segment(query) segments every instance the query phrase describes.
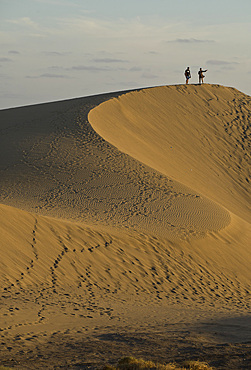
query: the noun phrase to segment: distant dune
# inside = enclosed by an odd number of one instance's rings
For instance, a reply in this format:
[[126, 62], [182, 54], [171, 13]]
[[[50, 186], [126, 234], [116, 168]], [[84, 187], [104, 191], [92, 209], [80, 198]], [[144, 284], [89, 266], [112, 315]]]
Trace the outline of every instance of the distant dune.
[[127, 329], [133, 325], [136, 331], [143, 327], [150, 316], [153, 324], [158, 325], [168, 319], [168, 323], [191, 322], [213, 315], [246, 315], [250, 309], [251, 256], [250, 195], [250, 136], [251, 98], [233, 88], [205, 84], [185, 86], [167, 86], [101, 95], [0, 111], [1, 152], [0, 163], [0, 272], [2, 316], [0, 326], [5, 347], [1, 359], [8, 359], [10, 342], [16, 357], [22, 361], [21, 347], [27, 345], [14, 339], [19, 335], [25, 340], [34, 334], [34, 343], [43, 343], [53, 332], [74, 335], [82, 330], [92, 336], [95, 325], [105, 332], [107, 325]]

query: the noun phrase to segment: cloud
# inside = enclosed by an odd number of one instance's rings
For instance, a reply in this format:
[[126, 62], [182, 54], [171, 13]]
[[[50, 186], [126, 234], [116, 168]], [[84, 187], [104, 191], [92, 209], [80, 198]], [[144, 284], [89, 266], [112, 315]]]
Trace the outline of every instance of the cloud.
[[52, 34], [52, 32], [56, 32], [56, 28], [50, 29], [42, 26], [32, 20], [31, 18], [27, 17], [21, 17], [23, 18], [11, 19], [6, 20], [6, 22], [15, 26], [17, 26], [12, 28], [12, 34], [13, 32], [20, 36], [21, 37], [26, 36], [39, 38], [48, 36], [48, 33]]
[[49, 70], [65, 70], [67, 69], [61, 66], [55, 65], [48, 67]]
[[12, 62], [12, 59], [4, 57], [2, 57], [1, 59], [0, 57], [0, 62]]
[[20, 54], [20, 52], [15, 50], [9, 50], [8, 53], [11, 54]]
[[107, 67], [103, 67], [89, 66], [79, 65], [81, 66], [75, 66], [71, 67], [71, 70], [82, 71], [98, 72], [101, 71], [110, 71], [114, 69]]
[[42, 78], [67, 78], [69, 77], [65, 75], [61, 75], [49, 73], [46, 73], [39, 76]]
[[22, 17], [22, 18], [7, 20], [8, 23], [16, 24], [17, 25], [29, 27], [36, 28], [38, 27], [37, 23], [36, 23], [33, 21], [28, 17]]
[[33, 1], [38, 3], [52, 5], [50, 6], [55, 5], [63, 7], [67, 6], [73, 8], [71, 7], [80, 8], [81, 10], [81, 12], [88, 14], [91, 12], [91, 11], [83, 9], [82, 8], [80, 4], [76, 4], [72, 2], [74, 1], [68, 0], [33, 0]]
[[221, 66], [226, 65], [236, 65], [240, 63], [236, 62], [231, 62], [220, 60], [208, 60], [206, 63], [208, 64], [220, 66], [223, 65]]
[[46, 51], [42, 53], [49, 56], [65, 56], [71, 54], [70, 52], [66, 52], [50, 51]]
[[110, 23], [93, 18], [83, 17], [79, 16], [81, 17], [73, 18], [61, 18], [57, 20], [57, 24], [63, 33], [80, 35], [83, 31], [86, 35], [106, 35], [110, 30]]
[[137, 66], [130, 68], [129, 71], [134, 72], [142, 71], [142, 68], [140, 67], [135, 67]]
[[211, 43], [215, 42], [214, 40], [210, 40], [206, 39], [205, 40], [201, 39], [197, 39], [193, 38], [186, 39], [176, 38], [178, 39], [167, 41], [170, 43]]
[[97, 37], [102, 42], [105, 38], [110, 37], [114, 41], [119, 41], [120, 45], [123, 40], [129, 41], [129, 39], [133, 41], [141, 39], [148, 41], [154, 38], [162, 38], [166, 31], [171, 28], [171, 26], [167, 26], [165, 22], [158, 22], [156, 25], [155, 22], [144, 22], [139, 17], [129, 18], [130, 19], [125, 18], [107, 19], [88, 16], [82, 16], [81, 14], [76, 17], [69, 18], [71, 17], [57, 19], [56, 23], [62, 34], [66, 34], [66, 38], [70, 34], [75, 34], [77, 38], [83, 33], [86, 37]]
[[128, 60], [119, 59], [113, 58], [96, 58], [98, 59], [93, 59], [94, 62], [99, 63], [128, 63]]
[[146, 72], [142, 74], [141, 77], [144, 78], [149, 79], [153, 79], [158, 78], [158, 76], [148, 72]]
[[45, 73], [43, 74], [42, 74], [38, 76], [26, 76], [26, 78], [34, 79], [43, 78], [51, 78], [55, 79], [56, 78], [67, 79], [70, 77], [66, 75], [61, 75], [49, 73]]
[[159, 52], [154, 51], [151, 50], [146, 52], [144, 53], [146, 54], [159, 55]]

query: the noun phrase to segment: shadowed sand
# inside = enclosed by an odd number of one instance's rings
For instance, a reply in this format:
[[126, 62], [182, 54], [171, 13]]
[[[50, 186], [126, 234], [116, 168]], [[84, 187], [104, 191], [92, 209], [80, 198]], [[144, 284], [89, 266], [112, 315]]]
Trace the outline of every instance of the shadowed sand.
[[[115, 93], [0, 111], [1, 148], [0, 169], [0, 251], [1, 315], [0, 324], [3, 349], [0, 360], [9, 366], [11, 357], [31, 368], [40, 352], [36, 366], [44, 368], [47, 359], [63, 366], [74, 365], [73, 354], [66, 356], [49, 354], [47, 343], [55, 336], [62, 345], [87, 340], [92, 344], [88, 353], [85, 345], [79, 344], [77, 361], [95, 366], [109, 359], [113, 361], [130, 350], [153, 357], [153, 348], [159, 348], [161, 340], [165, 340], [165, 351], [170, 350], [173, 342], [179, 349], [179, 341], [189, 326], [189, 333], [184, 338], [191, 345], [200, 348], [196, 358], [203, 352], [200, 346], [215, 345], [222, 343], [241, 343], [250, 341], [249, 329], [251, 261], [250, 244], [250, 136], [251, 98], [234, 89], [215, 85], [192, 86], [168, 86], [128, 92]], [[149, 345], [135, 344], [135, 339], [142, 331], [155, 339]], [[116, 336], [119, 332], [133, 337], [126, 345]], [[235, 368], [231, 358], [231, 351], [226, 351], [227, 365], [220, 368]], [[110, 355], [108, 349], [111, 338], [118, 345]], [[170, 360], [168, 356], [157, 353], [162, 361]], [[95, 355], [98, 346], [104, 350]], [[208, 353], [203, 359], [213, 360]], [[246, 350], [247, 344], [238, 351]]]

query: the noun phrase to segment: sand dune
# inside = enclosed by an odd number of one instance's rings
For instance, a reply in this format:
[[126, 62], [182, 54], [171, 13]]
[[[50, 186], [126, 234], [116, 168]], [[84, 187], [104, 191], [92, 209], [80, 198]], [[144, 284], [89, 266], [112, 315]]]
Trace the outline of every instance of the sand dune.
[[250, 108], [251, 98], [232, 88], [228, 88], [215, 85], [205, 85], [203, 86], [180, 86], [176, 87], [170, 86], [149, 89], [130, 93], [109, 101], [98, 106], [89, 113], [89, 120], [96, 131], [103, 137], [122, 151], [166, 175], [192, 188], [220, 204], [232, 212], [250, 221], [250, 182], [250, 143], [248, 133], [250, 122]]
[[[105, 335], [111, 331], [147, 330], [151, 333], [164, 325], [187, 325], [207, 319], [248, 315], [250, 308], [251, 255], [250, 250], [251, 231], [250, 222], [250, 136], [251, 98], [234, 89], [215, 85], [192, 86], [170, 86], [102, 95], [0, 111], [1, 148], [0, 169], [0, 252], [1, 314], [0, 324], [3, 349], [1, 359], [7, 362], [11, 356], [31, 367], [40, 347], [54, 335], [66, 338], [86, 335], [94, 339], [96, 328]], [[217, 343], [218, 338], [195, 332], [186, 340]], [[92, 364], [101, 362], [101, 356], [91, 357]], [[35, 366], [43, 368], [47, 362], [41, 355], [41, 362]], [[239, 340], [251, 340], [244, 331]], [[24, 353], [32, 352], [30, 361], [24, 359]], [[63, 357], [60, 363], [66, 365]]]

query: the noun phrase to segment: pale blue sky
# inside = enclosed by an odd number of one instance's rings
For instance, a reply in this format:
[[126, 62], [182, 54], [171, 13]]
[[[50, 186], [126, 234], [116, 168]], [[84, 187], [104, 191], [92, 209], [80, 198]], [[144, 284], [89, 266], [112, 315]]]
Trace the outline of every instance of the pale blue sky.
[[199, 67], [208, 68], [205, 82], [233, 86], [251, 96], [251, 0], [212, 0], [208, 1], [198, 0], [117, 0], [0, 0], [0, 108], [11, 107], [97, 94], [105, 92], [160, 85], [184, 83], [184, 69], [189, 65], [192, 71], [192, 83], [197, 83], [197, 72]]

